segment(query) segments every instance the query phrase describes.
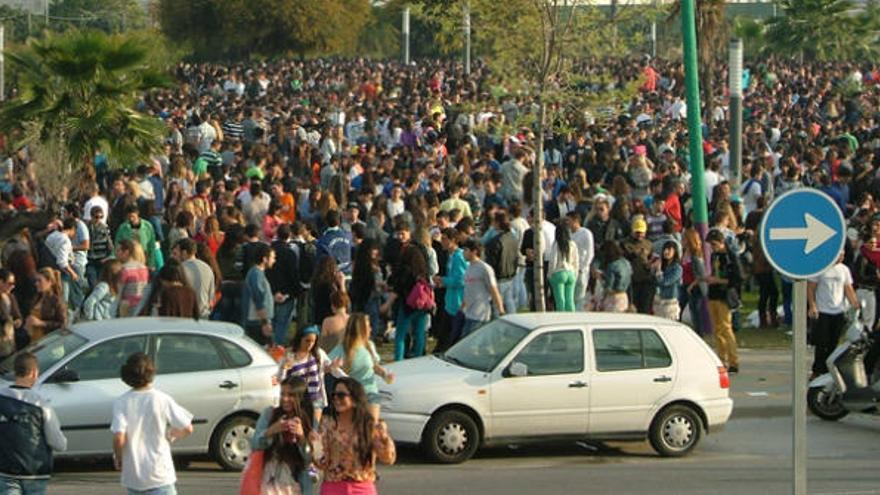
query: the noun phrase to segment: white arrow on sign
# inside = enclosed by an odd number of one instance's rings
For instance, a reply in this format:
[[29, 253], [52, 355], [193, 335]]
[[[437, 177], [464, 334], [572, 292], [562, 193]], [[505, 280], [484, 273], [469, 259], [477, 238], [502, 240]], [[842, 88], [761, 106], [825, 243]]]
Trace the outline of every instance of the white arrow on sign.
[[788, 228], [770, 228], [769, 235], [770, 240], [805, 240], [804, 254], [809, 254], [834, 236], [836, 232], [825, 224], [808, 213], [804, 213], [804, 218], [806, 227]]

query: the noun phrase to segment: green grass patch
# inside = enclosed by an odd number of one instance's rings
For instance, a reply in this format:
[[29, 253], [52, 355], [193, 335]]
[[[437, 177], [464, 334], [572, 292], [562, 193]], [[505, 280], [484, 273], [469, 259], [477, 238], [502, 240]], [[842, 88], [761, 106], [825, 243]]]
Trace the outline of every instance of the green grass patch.
[[782, 326], [778, 328], [772, 329], [744, 328], [736, 333], [737, 345], [741, 348], [764, 349], [788, 349], [791, 345], [791, 337], [785, 333], [790, 329]]
[[791, 338], [786, 332], [790, 330], [788, 327], [782, 326], [770, 329], [762, 329], [751, 326], [747, 320], [749, 314], [757, 310], [758, 300], [758, 294], [757, 287], [752, 291], [743, 291], [741, 295], [742, 305], [739, 311], [740, 315], [741, 329], [736, 333], [737, 343], [739, 347], [745, 348], [768, 349], [785, 349], [790, 348], [791, 342]]

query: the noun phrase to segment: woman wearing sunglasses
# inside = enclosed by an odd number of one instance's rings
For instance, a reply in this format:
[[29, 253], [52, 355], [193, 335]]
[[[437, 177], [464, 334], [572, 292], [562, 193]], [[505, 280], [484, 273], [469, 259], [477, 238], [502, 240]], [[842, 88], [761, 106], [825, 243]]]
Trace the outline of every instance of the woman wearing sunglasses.
[[316, 465], [324, 472], [324, 481], [321, 487], [321, 495], [374, 495], [378, 493], [375, 486], [377, 461], [387, 464], [393, 464], [396, 459], [395, 444], [388, 434], [387, 425], [382, 421], [375, 421], [370, 412], [364, 387], [350, 376], [337, 380], [331, 395], [331, 406], [321, 425], [321, 438], [322, 454]]

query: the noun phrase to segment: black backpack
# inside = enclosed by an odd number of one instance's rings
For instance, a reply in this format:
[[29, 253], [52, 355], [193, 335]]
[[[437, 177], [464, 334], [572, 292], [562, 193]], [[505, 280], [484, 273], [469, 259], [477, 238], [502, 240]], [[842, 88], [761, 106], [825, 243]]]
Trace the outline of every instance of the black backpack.
[[501, 260], [503, 248], [501, 240], [503, 233], [500, 233], [491, 239], [484, 249], [485, 262], [492, 267], [497, 277], [501, 277]]
[[317, 260], [317, 248], [315, 242], [303, 242], [295, 241], [294, 243], [298, 247], [299, 263], [299, 280], [303, 283], [309, 283], [314, 272]]

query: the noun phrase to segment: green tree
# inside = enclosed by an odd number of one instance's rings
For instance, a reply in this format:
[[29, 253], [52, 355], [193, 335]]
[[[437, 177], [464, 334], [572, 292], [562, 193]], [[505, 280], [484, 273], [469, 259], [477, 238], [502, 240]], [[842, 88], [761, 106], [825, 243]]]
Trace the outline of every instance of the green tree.
[[6, 43], [22, 43], [28, 38], [28, 30], [27, 13], [21, 9], [5, 5], [0, 5], [0, 18], [4, 19]]
[[877, 43], [880, 26], [880, 9], [876, 0], [869, 0], [859, 9], [852, 0], [777, 0], [781, 15], [767, 21], [765, 38], [772, 50], [783, 55], [798, 56], [805, 60], [816, 60], [821, 61], [840, 60], [877, 59], [878, 51]]
[[62, 31], [73, 28], [86, 29], [97, 29], [108, 33], [117, 32], [133, 29], [141, 29], [147, 26], [147, 12], [138, 0], [56, 0], [50, 4], [50, 14], [53, 18], [50, 25], [54, 31]]
[[135, 106], [145, 91], [170, 84], [164, 68], [156, 66], [153, 53], [158, 48], [143, 36], [123, 35], [110, 35], [97, 31], [72, 31], [62, 34], [50, 34], [42, 40], [32, 40], [26, 45], [6, 53], [7, 60], [19, 75], [19, 95], [0, 110], [0, 130], [15, 136], [16, 145], [29, 145], [36, 148], [63, 145], [63, 153], [52, 151], [51, 156], [67, 156], [72, 163], [40, 164], [58, 169], [59, 173], [74, 171], [91, 165], [93, 156], [99, 150], [108, 154], [112, 163], [128, 166], [147, 159], [160, 148], [165, 131], [164, 124], [156, 118], [138, 111]]
[[[422, 4], [426, 15], [433, 17], [439, 25], [438, 42], [452, 50], [460, 47], [461, 29], [464, 9], [470, 7], [473, 29], [474, 45], [491, 70], [493, 86], [501, 89], [496, 93], [521, 95], [530, 103], [513, 126], [529, 125], [536, 134], [536, 159], [532, 165], [533, 229], [538, 233], [542, 228], [543, 210], [542, 173], [544, 169], [544, 144], [546, 132], [568, 132], [570, 123], [584, 119], [586, 112], [593, 115], [614, 114], [613, 107], [621, 105], [635, 92], [638, 81], [614, 91], [591, 92], [584, 89], [586, 81], [578, 72], [578, 67], [589, 64], [596, 68], [595, 62], [611, 55], [626, 55], [620, 38], [616, 48], [607, 42], [617, 27], [598, 9], [579, 0], [509, 0], [502, 6], [494, 0], [428, 0]], [[538, 311], [544, 311], [543, 265], [539, 260], [534, 266], [535, 303]], [[534, 237], [534, 259], [541, 260], [544, 248], [541, 234]], [[599, 74], [598, 80], [608, 82]]]
[[371, 17], [370, 0], [323, 0], [318, 2], [307, 0], [194, 0], [183, 2], [176, 0], [158, 0], [158, 17], [164, 33], [177, 42], [189, 43], [198, 55], [204, 58], [236, 58], [257, 55], [270, 56], [294, 53], [302, 56], [312, 54], [348, 54], [354, 50], [362, 30]]

